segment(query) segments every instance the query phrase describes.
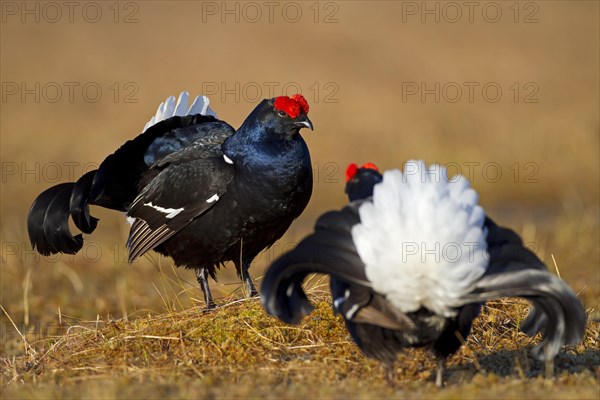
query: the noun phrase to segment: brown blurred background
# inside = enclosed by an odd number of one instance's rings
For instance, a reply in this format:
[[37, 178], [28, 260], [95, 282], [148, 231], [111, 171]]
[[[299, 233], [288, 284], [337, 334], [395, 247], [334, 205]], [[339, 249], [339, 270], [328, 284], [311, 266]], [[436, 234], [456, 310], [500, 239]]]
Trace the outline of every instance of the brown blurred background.
[[[250, 273], [259, 279], [266, 264], [309, 231], [318, 214], [344, 204], [344, 169], [349, 162], [375, 162], [383, 169], [399, 167], [411, 157], [448, 164], [452, 173], [460, 172], [471, 179], [491, 217], [517, 230], [553, 271], [553, 255], [562, 277], [574, 286], [588, 307], [598, 309], [599, 287], [599, 3], [594, 1], [476, 2], [470, 7], [462, 2], [275, 2], [271, 5], [260, 2], [80, 2], [71, 9], [59, 2], [2, 2], [1, 47], [2, 96], [0, 125], [2, 173], [0, 218], [2, 239], [1, 304], [19, 325], [55, 320], [58, 314], [86, 320], [110, 315], [116, 318], [136, 312], [156, 312], [189, 306], [191, 299], [201, 299], [191, 271], [173, 270], [171, 261], [154, 254], [130, 266], [125, 263], [127, 227], [121, 214], [93, 209], [102, 222], [79, 255], [44, 258], [31, 251], [25, 227], [27, 209], [37, 194], [53, 184], [74, 179], [95, 166], [127, 140], [137, 135], [162, 100], [181, 91], [208, 94], [219, 117], [237, 128], [260, 99], [302, 91], [310, 103], [315, 132], [304, 132], [315, 166], [315, 191], [309, 206], [278, 244], [258, 259]], [[240, 295], [233, 268], [226, 269], [215, 286], [215, 296]], [[4, 334], [7, 319], [2, 315]]]

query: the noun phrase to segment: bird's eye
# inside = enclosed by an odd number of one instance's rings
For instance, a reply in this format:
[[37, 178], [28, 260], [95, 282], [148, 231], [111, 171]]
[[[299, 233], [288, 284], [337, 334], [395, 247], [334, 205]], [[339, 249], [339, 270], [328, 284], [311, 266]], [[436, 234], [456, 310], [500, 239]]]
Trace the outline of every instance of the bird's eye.
[[278, 114], [280, 117], [284, 117], [288, 115], [287, 114], [285, 111], [280, 110], [279, 109]]

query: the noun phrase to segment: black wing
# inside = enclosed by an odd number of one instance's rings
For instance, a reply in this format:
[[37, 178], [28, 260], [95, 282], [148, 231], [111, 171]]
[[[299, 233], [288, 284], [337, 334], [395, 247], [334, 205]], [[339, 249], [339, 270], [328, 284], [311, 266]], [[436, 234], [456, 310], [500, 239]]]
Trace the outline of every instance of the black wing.
[[145, 132], [133, 139], [128, 141], [115, 152], [103, 161], [94, 177], [90, 192], [90, 203], [121, 211], [127, 211], [133, 201], [141, 191], [160, 171], [156, 169], [151, 170], [152, 166], [169, 155], [179, 152], [188, 147], [203, 144], [207, 146], [219, 145], [236, 131], [228, 124], [213, 117], [198, 114], [179, 117], [172, 117], [148, 128]]
[[180, 151], [169, 154], [154, 164], [151, 169], [160, 171], [135, 199], [127, 215], [135, 219], [128, 238], [129, 262], [164, 242], [186, 226], [193, 220], [212, 208], [226, 192], [228, 184], [233, 179], [234, 167], [225, 161], [219, 146], [199, 142]]

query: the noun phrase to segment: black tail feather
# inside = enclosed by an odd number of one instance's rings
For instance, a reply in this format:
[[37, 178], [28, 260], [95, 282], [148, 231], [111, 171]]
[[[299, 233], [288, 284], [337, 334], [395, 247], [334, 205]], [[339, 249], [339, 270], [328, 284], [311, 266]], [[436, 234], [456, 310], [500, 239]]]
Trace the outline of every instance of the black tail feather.
[[271, 266], [264, 277], [261, 287], [260, 297], [263, 305], [267, 312], [272, 315], [287, 323], [296, 324], [300, 322], [301, 318], [311, 312], [314, 309], [302, 287], [302, 283], [308, 274], [315, 272], [317, 265], [313, 264], [288, 264], [285, 259]]
[[562, 280], [548, 271], [540, 260], [532, 253], [523, 247], [517, 248], [513, 243], [490, 250], [490, 264], [486, 273], [477, 283], [474, 292], [462, 298], [464, 302], [477, 301], [485, 301], [505, 297], [520, 297], [532, 302], [534, 307], [521, 325], [522, 331], [529, 335], [534, 335], [538, 332], [543, 332], [543, 338], [540, 344], [535, 347], [532, 352], [535, 357], [542, 360], [548, 360], [554, 358], [563, 345], [573, 345], [579, 343], [582, 339], [585, 331], [586, 319], [585, 309], [571, 288]]
[[366, 278], [363, 265], [356, 251], [351, 238], [351, 228], [358, 222], [357, 204], [352, 204], [338, 212], [331, 212], [324, 215], [317, 221], [315, 232], [300, 242], [295, 249], [276, 260], [265, 274], [261, 287], [261, 301], [268, 313], [277, 317], [287, 323], [298, 323], [302, 317], [311, 311], [312, 307], [301, 285], [308, 274], [313, 273], [321, 273], [328, 274], [341, 280], [368, 287], [370, 284]]
[[82, 176], [75, 184], [72, 191], [69, 203], [70, 213], [76, 226], [84, 233], [89, 234], [93, 232], [97, 226], [98, 219], [90, 215], [89, 210], [90, 191], [97, 170], [93, 170]]
[[71, 254], [76, 252], [82, 247], [82, 241], [71, 234], [68, 228], [68, 219], [69, 215], [68, 200], [74, 184], [73, 182], [56, 185], [50, 188], [41, 193], [36, 199], [32, 205], [28, 214], [28, 230], [30, 241], [34, 249], [46, 256], [60, 252], [70, 253]]
[[76, 226], [84, 233], [89, 234], [96, 228], [98, 220], [89, 214], [89, 191], [96, 171], [90, 171], [79, 179], [77, 183], [72, 182], [59, 184], [48, 189], [41, 193], [36, 199], [29, 210], [27, 223], [29, 236], [32, 247], [41, 254], [46, 256], [58, 253], [75, 254], [83, 247], [83, 238], [81, 234], [73, 235], [69, 228], [69, 219], [71, 215]]
[[35, 200], [28, 213], [28, 220], [27, 222], [29, 238], [33, 248], [43, 255], [47, 256], [56, 253], [56, 249], [47, 241], [44, 232], [44, 223], [46, 211], [48, 207], [58, 192], [63, 189], [66, 185], [71, 186], [73, 183], [65, 183], [50, 188], [41, 193]]
[[45, 239], [55, 251], [70, 254], [75, 254], [83, 247], [83, 239], [81, 235], [73, 236], [70, 231], [68, 224], [69, 212], [69, 201], [74, 184], [70, 183], [62, 186], [55, 193], [54, 197], [47, 207], [43, 223], [43, 228]]

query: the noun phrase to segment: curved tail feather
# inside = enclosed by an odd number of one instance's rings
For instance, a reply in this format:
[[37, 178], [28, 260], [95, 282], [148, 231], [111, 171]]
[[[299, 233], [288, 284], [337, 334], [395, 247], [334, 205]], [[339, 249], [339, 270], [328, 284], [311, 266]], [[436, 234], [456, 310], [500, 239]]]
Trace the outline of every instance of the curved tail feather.
[[352, 204], [338, 212], [331, 212], [324, 215], [317, 221], [315, 232], [301, 241], [295, 249], [276, 260], [265, 274], [261, 287], [261, 301], [268, 313], [277, 317], [286, 323], [298, 323], [302, 317], [311, 311], [312, 307], [301, 285], [308, 274], [313, 273], [320, 273], [329, 274], [341, 280], [358, 284], [367, 287], [371, 287], [364, 271], [364, 267], [353, 245], [351, 235], [351, 228], [358, 222], [357, 204]]
[[45, 256], [58, 253], [75, 254], [83, 247], [83, 238], [81, 234], [73, 235], [69, 228], [69, 217], [71, 216], [76, 226], [83, 232], [87, 234], [93, 232], [97, 225], [98, 220], [89, 214], [89, 192], [96, 171], [90, 171], [79, 179], [76, 183], [72, 182], [64, 183], [54, 186], [44, 191], [36, 198], [29, 211], [27, 224], [29, 237], [33, 248]]
[[93, 170], [82, 176], [75, 184], [72, 191], [69, 203], [70, 213], [76, 226], [84, 233], [89, 234], [93, 232], [97, 225], [98, 219], [90, 215], [89, 210], [90, 192], [95, 175], [97, 170]]
[[533, 355], [540, 360], [548, 360], [554, 358], [563, 345], [573, 345], [579, 343], [583, 338], [586, 322], [585, 310], [574, 292], [563, 280], [547, 271], [542, 262], [532, 253], [523, 247], [518, 248], [513, 244], [507, 244], [490, 252], [491, 259], [487, 271], [476, 284], [472, 293], [460, 299], [466, 304], [475, 301], [485, 301], [505, 297], [520, 297], [532, 302], [534, 306], [521, 325], [521, 330], [530, 336], [534, 335], [539, 331], [543, 332], [543, 339], [532, 351]]
[[57, 185], [50, 188], [40, 194], [33, 203], [28, 214], [28, 230], [30, 241], [34, 249], [46, 256], [60, 252], [71, 254], [75, 253], [82, 248], [83, 242], [80, 235], [74, 237], [69, 230], [68, 224], [69, 210], [69, 200], [74, 183], [70, 182]]

